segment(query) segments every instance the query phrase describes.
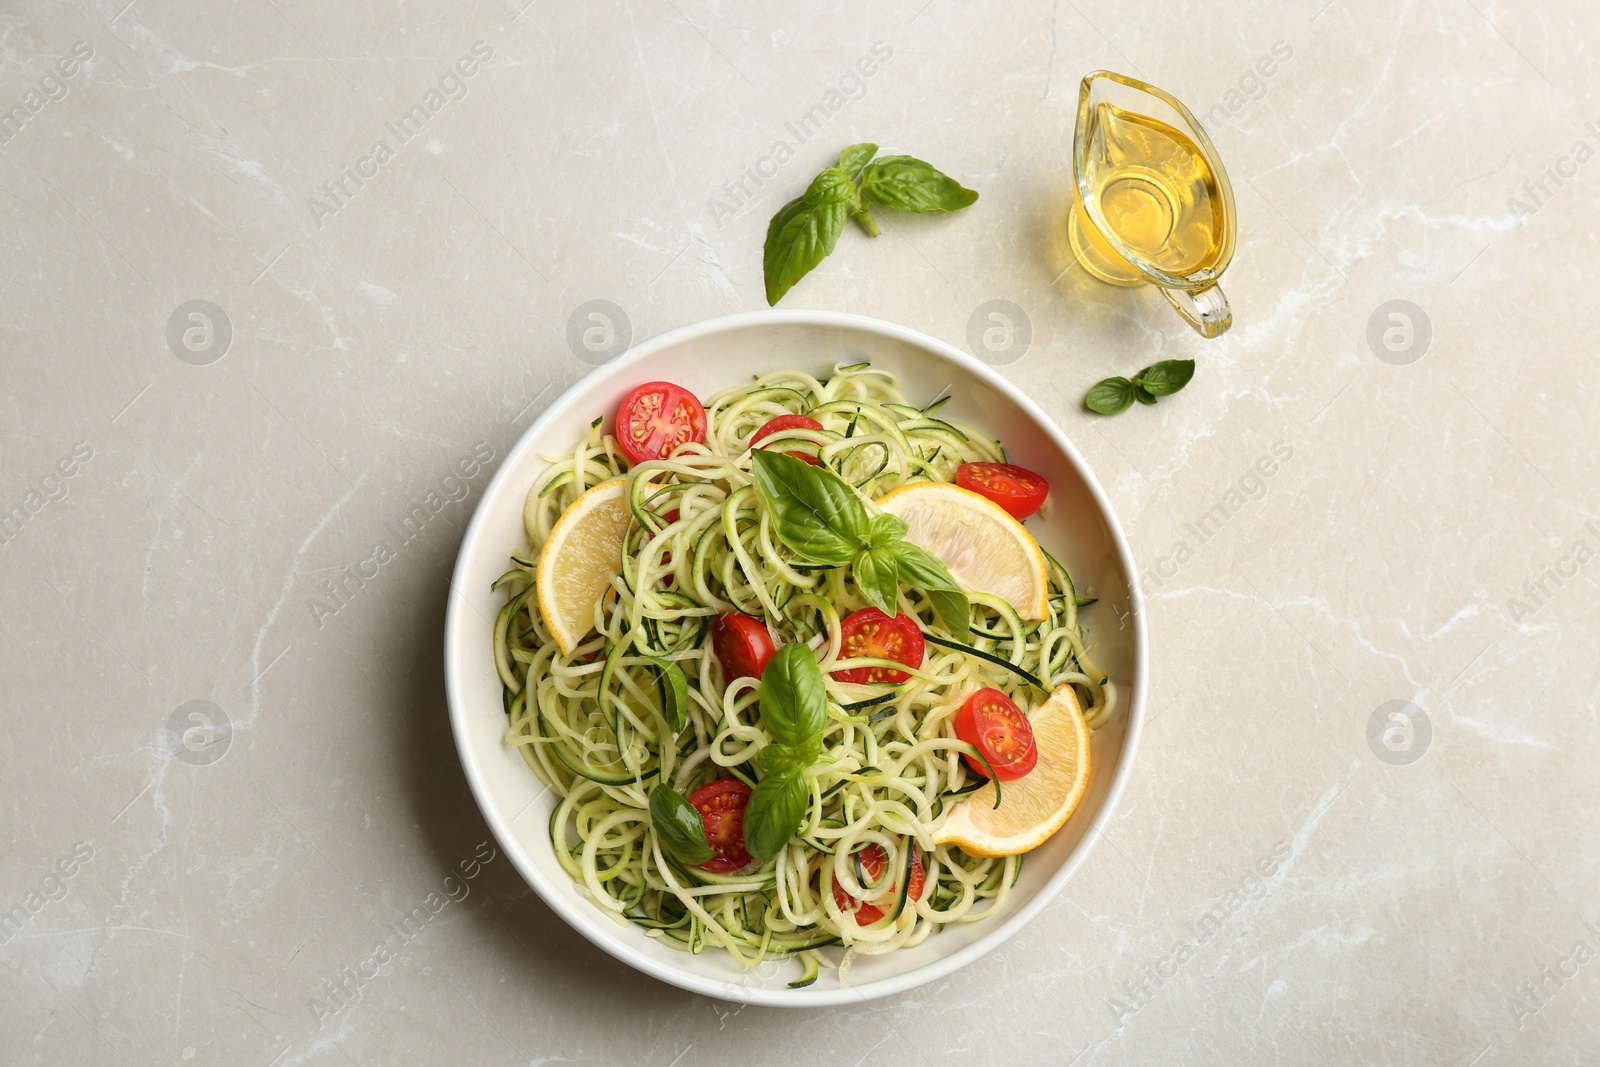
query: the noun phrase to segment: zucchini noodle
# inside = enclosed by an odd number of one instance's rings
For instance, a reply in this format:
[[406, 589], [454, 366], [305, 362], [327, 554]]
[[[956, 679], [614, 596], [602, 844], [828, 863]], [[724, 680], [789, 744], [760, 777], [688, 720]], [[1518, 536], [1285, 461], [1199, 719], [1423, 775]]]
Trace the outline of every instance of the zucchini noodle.
[[[998, 687], [1025, 709], [1043, 700], [1026, 675], [1049, 687], [1072, 682], [1092, 730], [1114, 713], [1115, 691], [1088, 655], [1077, 615], [1082, 601], [1064, 567], [1049, 555], [1049, 615], [1041, 623], [1025, 623], [1006, 601], [974, 593], [971, 640], [958, 643], [941, 625], [922, 591], [902, 588], [898, 610], [915, 616], [928, 638], [926, 659], [916, 670], [893, 661], [841, 658], [841, 617], [867, 604], [844, 572], [799, 561], [777, 538], [751, 474], [750, 437], [778, 414], [805, 414], [823, 427], [782, 430], [762, 442], [814, 456], [872, 500], [912, 480], [951, 481], [960, 463], [1006, 460], [999, 440], [938, 415], [943, 399], [921, 409], [906, 404], [893, 375], [864, 363], [838, 366], [825, 381], [794, 370], [768, 374], [708, 398], [706, 440], [630, 468], [599, 419], [571, 452], [555, 458], [529, 491], [528, 549], [495, 584], [509, 593], [495, 625], [495, 652], [509, 723], [507, 739], [558, 798], [548, 826], [556, 857], [584, 895], [621, 922], [633, 923], [664, 944], [694, 953], [721, 948], [744, 966], [799, 956], [804, 986], [825, 966], [837, 966], [843, 983], [852, 957], [916, 945], [945, 924], [980, 921], [1004, 906], [1023, 857], [981, 858], [931, 842], [948, 806], [986, 781], [966, 768], [950, 721], [967, 692]], [[712, 621], [733, 610], [761, 618], [782, 643], [803, 640], [815, 650], [830, 700], [821, 757], [808, 771], [810, 802], [799, 830], [769, 863], [743, 873], [717, 875], [666, 856], [651, 827], [648, 793], [660, 781], [686, 794], [716, 777], [756, 781], [754, 757], [771, 740], [761, 726], [754, 678], [727, 682], [708, 640]], [[618, 574], [594, 606], [594, 631], [569, 655], [562, 654], [541, 620], [534, 588], [537, 554], [563, 510], [587, 488], [625, 474], [631, 514]], [[687, 726], [676, 736], [669, 725], [666, 684], [653, 658], [677, 663], [688, 679]], [[835, 902], [834, 883], [853, 898], [876, 898], [897, 886], [899, 900], [881, 905], [885, 918], [864, 926]], [[904, 671], [910, 678], [897, 686], [845, 683], [835, 673], [876, 663]], [[854, 854], [872, 844], [885, 859], [875, 882]], [[913, 848], [926, 874], [921, 900], [908, 899]], [[818, 952], [829, 945], [845, 946], [842, 961]]]

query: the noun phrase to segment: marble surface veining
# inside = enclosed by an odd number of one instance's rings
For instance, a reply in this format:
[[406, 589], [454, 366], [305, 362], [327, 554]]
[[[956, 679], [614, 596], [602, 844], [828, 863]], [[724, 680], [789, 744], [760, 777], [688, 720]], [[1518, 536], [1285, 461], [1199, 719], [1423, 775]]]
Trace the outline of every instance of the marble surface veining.
[[[18, 2], [0, 13], [0, 684], [6, 720], [0, 755], [0, 1062], [19, 1064], [755, 1063], [1436, 1064], [1449, 1067], [1600, 1062], [1600, 737], [1595, 729], [1600, 535], [1596, 270], [1600, 13], [1580, 0], [1268, 3], [606, 0]], [[1142, 566], [1154, 663], [1149, 721], [1129, 791], [1104, 844], [1052, 908], [1002, 950], [947, 980], [862, 1007], [812, 1012], [744, 1008], [679, 992], [618, 965], [559, 923], [492, 849], [447, 732], [439, 648], [447, 575], [465, 522], [493, 468], [539, 410], [610, 351], [684, 323], [763, 305], [760, 248], [768, 217], [846, 144], [864, 139], [923, 155], [983, 194], [954, 218], [895, 218], [879, 240], [854, 239], [784, 303], [881, 316], [983, 354], [1056, 417], [1104, 480]], [[1060, 251], [1078, 81], [1105, 66], [1169, 88], [1203, 117], [1234, 179], [1241, 239], [1225, 284], [1237, 325], [1214, 342], [1191, 334], [1153, 291], [1092, 286]], [[1200, 372], [1181, 395], [1104, 420], [1079, 407], [1088, 384], [1166, 358], [1195, 358]], [[990, 301], [1009, 301], [1025, 330], [990, 348], [980, 330]], [[392, 931], [430, 893], [445, 901], [424, 926]], [[200, 730], [175, 754], [168, 726]], [[583, 338], [597, 308], [612, 336]]]

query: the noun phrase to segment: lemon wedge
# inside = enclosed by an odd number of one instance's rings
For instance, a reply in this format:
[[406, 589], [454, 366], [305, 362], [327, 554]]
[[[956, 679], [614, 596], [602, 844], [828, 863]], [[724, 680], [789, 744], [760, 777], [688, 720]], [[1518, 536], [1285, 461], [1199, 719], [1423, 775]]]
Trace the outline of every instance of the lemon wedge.
[[954, 844], [973, 856], [993, 857], [1019, 854], [1036, 848], [1065, 824], [1085, 794], [1090, 775], [1090, 735], [1071, 684], [1063, 684], [1054, 691], [1047, 702], [1029, 716], [1038, 752], [1038, 763], [1025, 777], [1002, 783], [1001, 804], [995, 808], [995, 786], [991, 781], [953, 806], [933, 838], [935, 845]]
[[593, 628], [596, 602], [620, 571], [622, 551], [630, 514], [626, 493], [627, 478], [621, 476], [588, 489], [563, 511], [538, 555], [536, 580], [539, 611], [544, 623], [564, 655], [570, 655]]
[[876, 502], [878, 507], [908, 523], [907, 540], [941, 559], [961, 586], [969, 592], [991, 594], [1010, 603], [1024, 621], [1043, 621], [1048, 616], [1048, 591], [1046, 561], [1042, 549], [1024, 526], [993, 501], [966, 489], [947, 482], [912, 482], [888, 493]]

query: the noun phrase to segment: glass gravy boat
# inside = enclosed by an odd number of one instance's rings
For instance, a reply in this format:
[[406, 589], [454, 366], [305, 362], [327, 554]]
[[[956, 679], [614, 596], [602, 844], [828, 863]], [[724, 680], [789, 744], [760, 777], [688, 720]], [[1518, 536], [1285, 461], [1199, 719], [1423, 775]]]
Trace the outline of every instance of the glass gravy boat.
[[1229, 179], [1208, 136], [1185, 106], [1165, 91], [1124, 75], [1102, 70], [1088, 74], [1081, 85], [1074, 144], [1075, 199], [1066, 227], [1075, 258], [1096, 278], [1118, 286], [1154, 285], [1186, 321], [1205, 338], [1220, 336], [1232, 323], [1231, 309], [1217, 282], [1231, 260], [1235, 242], [1235, 207]]

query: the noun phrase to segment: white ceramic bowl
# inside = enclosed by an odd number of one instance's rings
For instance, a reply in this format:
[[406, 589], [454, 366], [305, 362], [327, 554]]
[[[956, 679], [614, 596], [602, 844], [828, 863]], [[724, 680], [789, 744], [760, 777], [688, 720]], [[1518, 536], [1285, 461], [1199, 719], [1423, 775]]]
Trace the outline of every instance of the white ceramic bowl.
[[[475, 797], [506, 855], [554, 912], [601, 949], [647, 974], [694, 992], [736, 1001], [779, 1006], [818, 1007], [895, 994], [948, 975], [999, 946], [1041, 912], [1082, 865], [1101, 836], [1125, 787], [1143, 718], [1147, 659], [1141, 607], [1130, 550], [1109, 503], [1078, 451], [1031, 399], [987, 366], [944, 343], [889, 323], [852, 315], [806, 311], [743, 313], [686, 326], [644, 342], [586, 376], [548, 407], [519, 440], [489, 484], [464, 537], [448, 602], [445, 638], [446, 685], [455, 739]], [[786, 988], [798, 971], [791, 961], [745, 971], [719, 950], [696, 956], [672, 949], [609, 917], [580, 894], [556, 861], [546, 827], [555, 800], [504, 740], [505, 718], [491, 648], [491, 622], [505, 598], [488, 588], [525, 541], [521, 518], [526, 489], [547, 464], [538, 455], [568, 452], [596, 415], [611, 416], [624, 393], [641, 381], [669, 379], [702, 396], [756, 374], [790, 367], [825, 375], [834, 364], [864, 359], [896, 372], [911, 403], [927, 403], [946, 390], [954, 397], [946, 411], [1002, 438], [1013, 461], [1043, 474], [1051, 484], [1051, 518], [1029, 523], [1039, 540], [1067, 566], [1081, 589], [1100, 598], [1083, 616], [1096, 659], [1118, 686], [1121, 708], [1112, 721], [1093, 736], [1093, 775], [1087, 795], [1064, 829], [1031, 854], [1004, 908], [993, 919], [947, 927], [911, 949], [857, 959], [843, 988], [828, 971], [809, 989]]]

